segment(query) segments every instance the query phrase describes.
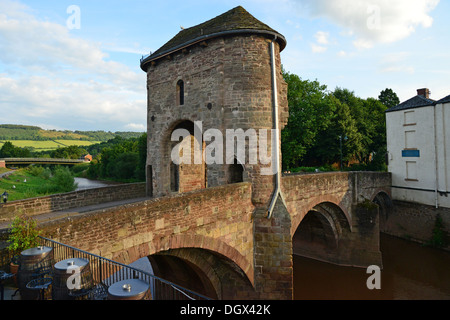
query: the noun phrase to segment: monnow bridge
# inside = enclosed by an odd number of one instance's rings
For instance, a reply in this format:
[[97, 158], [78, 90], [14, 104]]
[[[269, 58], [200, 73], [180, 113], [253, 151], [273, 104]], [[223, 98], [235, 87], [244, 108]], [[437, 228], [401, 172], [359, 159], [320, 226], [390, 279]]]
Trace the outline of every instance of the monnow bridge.
[[[280, 53], [287, 44], [282, 35], [256, 19], [239, 6], [213, 19], [194, 27], [183, 30], [157, 51], [141, 60], [141, 69], [147, 73], [148, 105], [148, 152], [146, 168], [147, 181], [139, 195], [148, 198], [119, 205], [76, 212], [40, 224], [44, 236], [119, 262], [129, 264], [141, 258], [148, 258], [156, 275], [215, 299], [293, 299], [293, 253], [337, 264], [365, 267], [372, 265], [382, 266], [379, 239], [380, 228], [388, 217], [391, 180], [389, 173], [359, 172], [337, 172], [281, 176], [281, 162], [280, 131], [288, 122], [287, 86], [282, 77]], [[263, 174], [268, 164], [261, 161], [250, 162], [238, 157], [224, 160], [219, 145], [225, 145], [218, 133], [226, 134], [227, 130], [254, 132], [256, 137], [230, 147], [246, 154], [271, 154], [271, 166], [276, 169], [273, 175]], [[200, 162], [175, 162], [172, 157], [186, 156], [188, 149], [176, 150], [179, 140], [173, 140], [173, 133], [183, 131], [183, 141], [191, 142], [191, 157], [205, 155]], [[24, 212], [37, 212], [40, 205], [54, 211], [56, 199], [46, 198], [44, 202], [35, 201], [21, 206]], [[79, 193], [66, 194], [67, 203], [78, 198]], [[267, 149], [263, 150], [254, 141], [268, 141]], [[117, 188], [117, 195], [121, 195], [127, 186]], [[265, 132], [270, 132], [271, 139], [263, 140]], [[208, 156], [216, 158], [213, 162], [204, 161]], [[98, 189], [94, 199], [103, 197]], [[215, 139], [210, 137], [205, 133], [215, 133]]]
[[[380, 230], [388, 216], [391, 177], [388, 173], [360, 172], [334, 172], [284, 176], [281, 180], [282, 199], [277, 200], [272, 216], [268, 218], [266, 211], [258, 208], [252, 200], [252, 183], [243, 182], [197, 190], [168, 196], [143, 199], [111, 207], [101, 207], [83, 211], [72, 209], [70, 214], [61, 214], [50, 220], [42, 220], [40, 226], [43, 236], [122, 263], [130, 264], [142, 258], [148, 258], [156, 275], [190, 289], [216, 299], [293, 299], [293, 255], [296, 254], [340, 265], [364, 267], [374, 265], [383, 266], [379, 243]], [[76, 192], [65, 195], [68, 200], [78, 197]], [[38, 208], [27, 211], [28, 204], [22, 209], [31, 215]], [[120, 194], [121, 189], [114, 185], [116, 194]], [[91, 191], [97, 193], [105, 192], [101, 188]], [[44, 205], [36, 202], [37, 207]], [[18, 205], [11, 202], [9, 206]]]

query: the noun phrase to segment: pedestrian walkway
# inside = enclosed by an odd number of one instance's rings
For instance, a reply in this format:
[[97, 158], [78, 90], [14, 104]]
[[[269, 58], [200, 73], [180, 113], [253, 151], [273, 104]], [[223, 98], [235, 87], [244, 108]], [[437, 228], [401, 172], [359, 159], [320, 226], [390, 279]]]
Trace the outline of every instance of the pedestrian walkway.
[[[66, 218], [80, 216], [89, 212], [101, 210], [115, 207], [123, 205], [141, 202], [150, 199], [146, 197], [141, 197], [143, 198], [138, 198], [116, 201], [109, 202], [82, 207], [69, 209], [61, 211], [51, 212], [38, 215], [32, 217], [37, 221], [38, 224]], [[10, 228], [11, 222], [0, 222], [0, 230], [6, 229]]]

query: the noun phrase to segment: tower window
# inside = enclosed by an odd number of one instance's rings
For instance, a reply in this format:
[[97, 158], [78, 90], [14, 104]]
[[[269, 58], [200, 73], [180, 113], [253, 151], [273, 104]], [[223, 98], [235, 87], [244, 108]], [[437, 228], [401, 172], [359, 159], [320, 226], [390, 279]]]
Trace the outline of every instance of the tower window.
[[176, 86], [177, 92], [177, 105], [184, 105], [184, 82], [181, 80], [180, 79], [177, 83], [177, 88]]

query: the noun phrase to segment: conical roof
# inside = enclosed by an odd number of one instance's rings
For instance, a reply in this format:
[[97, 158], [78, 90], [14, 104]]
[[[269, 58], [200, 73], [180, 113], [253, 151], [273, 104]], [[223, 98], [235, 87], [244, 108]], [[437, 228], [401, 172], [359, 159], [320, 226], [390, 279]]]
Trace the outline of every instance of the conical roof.
[[238, 6], [214, 18], [196, 26], [182, 30], [174, 37], [159, 49], [148, 57], [141, 61], [141, 67], [144, 71], [147, 63], [191, 45], [208, 39], [225, 35], [239, 34], [262, 34], [269, 35], [277, 39], [280, 45], [280, 50], [284, 49], [286, 45], [286, 39], [279, 33], [254, 17], [241, 6]]

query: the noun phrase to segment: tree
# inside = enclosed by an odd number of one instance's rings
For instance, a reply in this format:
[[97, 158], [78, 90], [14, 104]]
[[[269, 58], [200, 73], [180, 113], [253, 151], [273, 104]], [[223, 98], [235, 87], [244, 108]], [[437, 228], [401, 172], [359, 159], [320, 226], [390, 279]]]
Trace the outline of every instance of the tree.
[[388, 88], [384, 89], [386, 90], [381, 91], [380, 96], [379, 94], [378, 100], [388, 108], [390, 108], [396, 106], [400, 103], [400, 101], [397, 95], [392, 89]]
[[287, 125], [281, 133], [282, 137], [283, 168], [289, 168], [298, 166], [308, 151], [315, 143], [319, 133], [327, 128], [330, 123], [334, 110], [334, 105], [332, 104], [326, 91], [327, 87], [321, 84], [317, 81], [302, 80], [299, 76], [283, 71], [284, 78], [288, 85], [289, 120]]
[[0, 150], [0, 158], [16, 158], [29, 157], [31, 156], [31, 152], [29, 148], [22, 148], [14, 146], [10, 141], [6, 141]]
[[362, 136], [358, 131], [355, 120], [351, 114], [350, 107], [332, 95], [330, 95], [330, 99], [334, 106], [336, 111], [334, 113], [329, 126], [318, 134], [316, 143], [309, 151], [305, 158], [306, 164], [314, 166], [327, 164], [330, 165], [337, 162], [340, 162], [341, 152], [341, 138], [342, 140], [342, 157], [344, 162], [347, 162], [353, 159], [356, 154], [362, 150]]

